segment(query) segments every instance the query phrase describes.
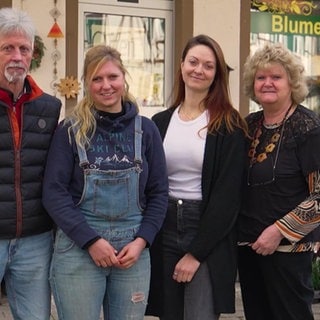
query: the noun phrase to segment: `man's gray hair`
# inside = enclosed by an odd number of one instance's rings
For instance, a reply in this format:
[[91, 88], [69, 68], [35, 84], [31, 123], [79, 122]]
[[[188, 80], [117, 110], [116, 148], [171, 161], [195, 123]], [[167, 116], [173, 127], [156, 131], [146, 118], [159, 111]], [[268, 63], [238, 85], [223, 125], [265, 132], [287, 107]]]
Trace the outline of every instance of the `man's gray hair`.
[[26, 36], [29, 39], [33, 47], [34, 40], [36, 33], [36, 29], [34, 24], [30, 16], [26, 12], [13, 8], [2, 8], [0, 11], [0, 37], [14, 34], [18, 34]]

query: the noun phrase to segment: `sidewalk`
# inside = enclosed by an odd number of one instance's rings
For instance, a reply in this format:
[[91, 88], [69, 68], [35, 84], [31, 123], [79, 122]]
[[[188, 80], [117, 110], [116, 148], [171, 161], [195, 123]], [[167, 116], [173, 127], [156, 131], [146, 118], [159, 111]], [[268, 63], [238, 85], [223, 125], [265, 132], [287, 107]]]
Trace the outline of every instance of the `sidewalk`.
[[[238, 282], [236, 285], [236, 313], [234, 314], [225, 314], [221, 315], [220, 320], [245, 320], [243, 312], [243, 307], [241, 301], [241, 294]], [[5, 297], [1, 297], [3, 298], [0, 298], [0, 320], [13, 320], [13, 319], [10, 312], [8, 304]], [[314, 318], [316, 320], [320, 320], [320, 301], [317, 301], [319, 302], [313, 304]], [[51, 320], [58, 320], [58, 316], [57, 315], [54, 303], [53, 303]], [[145, 320], [156, 320], [159, 318], [153, 317], [148, 317], [150, 316], [146, 317], [145, 316]]]

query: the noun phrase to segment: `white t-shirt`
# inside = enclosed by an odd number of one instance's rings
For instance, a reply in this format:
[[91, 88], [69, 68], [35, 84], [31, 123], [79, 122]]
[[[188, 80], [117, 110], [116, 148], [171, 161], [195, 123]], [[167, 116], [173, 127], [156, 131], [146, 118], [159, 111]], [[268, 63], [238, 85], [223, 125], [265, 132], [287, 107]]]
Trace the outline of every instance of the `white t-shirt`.
[[208, 112], [204, 111], [199, 117], [191, 121], [184, 121], [179, 118], [178, 109], [177, 107], [173, 114], [167, 130], [164, 142], [164, 148], [166, 156], [168, 174], [169, 178], [169, 196], [176, 198], [179, 198], [193, 200], [202, 200], [201, 185], [201, 177], [205, 144], [207, 132], [207, 128], [205, 128], [208, 122]]

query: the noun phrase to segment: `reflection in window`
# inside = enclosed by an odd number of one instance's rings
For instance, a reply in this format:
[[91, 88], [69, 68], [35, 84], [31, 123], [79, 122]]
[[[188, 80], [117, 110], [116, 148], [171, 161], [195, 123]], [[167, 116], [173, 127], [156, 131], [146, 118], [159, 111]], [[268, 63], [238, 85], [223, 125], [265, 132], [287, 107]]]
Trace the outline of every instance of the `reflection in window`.
[[135, 96], [140, 106], [164, 106], [164, 82], [165, 27], [165, 20], [160, 18], [143, 17], [93, 13], [85, 13], [84, 16], [85, 21], [84, 44], [85, 51], [94, 45], [101, 44], [109, 45], [117, 49], [121, 54], [122, 59], [129, 73], [128, 82], [130, 86], [130, 92]]

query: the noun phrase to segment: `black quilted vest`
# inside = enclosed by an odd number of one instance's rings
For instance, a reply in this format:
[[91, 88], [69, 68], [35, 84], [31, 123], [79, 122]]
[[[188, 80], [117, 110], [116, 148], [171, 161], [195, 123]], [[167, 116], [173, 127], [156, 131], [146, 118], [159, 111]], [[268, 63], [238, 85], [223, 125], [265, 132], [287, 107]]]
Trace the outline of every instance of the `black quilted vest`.
[[61, 102], [56, 98], [44, 93], [33, 100], [24, 103], [22, 110], [23, 115], [21, 125], [21, 142], [20, 147], [14, 149], [13, 134], [10, 118], [8, 112], [8, 107], [0, 101], [0, 239], [8, 239], [38, 234], [52, 229], [52, 221], [43, 207], [41, 200], [43, 175], [47, 154], [51, 139], [59, 118]]

